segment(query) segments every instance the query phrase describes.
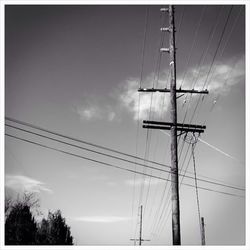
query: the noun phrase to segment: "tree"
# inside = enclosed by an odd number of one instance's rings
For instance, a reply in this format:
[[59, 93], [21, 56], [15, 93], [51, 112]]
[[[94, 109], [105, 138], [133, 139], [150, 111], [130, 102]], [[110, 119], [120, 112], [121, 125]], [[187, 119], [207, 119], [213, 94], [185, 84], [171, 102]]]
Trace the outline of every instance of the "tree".
[[37, 223], [33, 214], [39, 214], [39, 201], [35, 198], [35, 194], [31, 193], [25, 193], [22, 199], [17, 198], [15, 202], [10, 198], [6, 198], [5, 205], [5, 245], [35, 245], [33, 244], [41, 245], [73, 245], [73, 238], [71, 235], [70, 227], [66, 223], [65, 218], [63, 218], [60, 210], [57, 210], [55, 213], [49, 212], [47, 219], [43, 218], [41, 222]]
[[40, 225], [38, 230], [38, 234], [39, 244], [46, 245], [73, 245], [73, 238], [71, 235], [70, 227], [66, 225], [65, 218], [62, 217], [61, 212], [62, 211], [58, 210], [54, 213], [49, 212], [47, 220], [43, 219]]
[[8, 245], [31, 245], [35, 244], [36, 240], [36, 236], [37, 226], [34, 218], [30, 210], [30, 206], [27, 204], [18, 202], [12, 206], [11, 210], [8, 215], [6, 219], [5, 226], [5, 244]]

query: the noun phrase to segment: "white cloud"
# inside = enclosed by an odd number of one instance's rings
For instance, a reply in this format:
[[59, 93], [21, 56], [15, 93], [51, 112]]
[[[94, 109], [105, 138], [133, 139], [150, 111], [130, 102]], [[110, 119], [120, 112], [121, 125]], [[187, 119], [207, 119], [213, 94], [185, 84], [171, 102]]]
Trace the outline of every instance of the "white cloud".
[[[205, 83], [208, 85], [208, 91], [213, 92], [219, 93], [225, 95], [230, 91], [231, 87], [237, 84], [244, 79], [245, 75], [245, 61], [244, 57], [240, 57], [237, 61], [234, 57], [226, 62], [216, 62], [209, 75], [207, 80], [207, 74], [209, 70], [210, 65], [205, 65], [200, 68], [200, 72], [194, 68], [189, 69], [184, 82], [183, 88], [188, 88], [192, 87], [198, 76], [198, 79], [195, 85], [195, 89], [202, 89]], [[182, 82], [182, 79], [178, 80], [179, 83]]]
[[115, 120], [117, 116], [115, 111], [114, 111], [109, 104], [104, 104], [96, 103], [92, 101], [88, 100], [84, 105], [80, 105], [76, 106], [75, 110], [78, 115], [79, 115], [81, 120], [86, 121], [106, 120], [111, 122]]
[[113, 121], [116, 115], [115, 112], [111, 111], [108, 115], [108, 119], [109, 121]]
[[99, 119], [101, 118], [101, 111], [99, 107], [97, 106], [90, 106], [92, 107], [84, 106], [80, 106], [76, 108], [77, 115], [78, 113], [82, 121], [83, 120], [87, 120], [87, 121]]
[[5, 186], [8, 188], [13, 190], [17, 192], [22, 192], [22, 193], [27, 191], [28, 192], [40, 193], [42, 191], [50, 193], [54, 193], [53, 192], [52, 190], [45, 187], [45, 183], [39, 181], [26, 176], [20, 175], [6, 175], [5, 178]]
[[132, 218], [127, 217], [115, 216], [83, 216], [81, 217], [77, 217], [72, 219], [76, 221], [87, 222], [108, 223], [112, 223], [126, 221], [130, 220]]
[[[243, 56], [235, 62], [235, 57], [225, 62], [216, 62], [213, 67], [206, 82], [207, 73], [208, 73], [210, 65], [205, 65], [198, 69], [193, 67], [188, 69], [182, 88], [185, 89], [191, 89], [196, 81], [195, 89], [201, 90], [205, 82], [208, 83], [208, 88], [211, 93], [219, 93], [225, 95], [230, 91], [231, 87], [239, 83], [245, 76], [245, 60]], [[145, 93], [141, 93], [140, 98], [140, 110], [139, 119], [148, 119], [150, 107], [151, 107], [151, 114], [153, 114], [155, 119], [161, 117], [168, 109], [170, 100], [169, 98], [169, 94], [159, 93], [154, 93], [151, 100], [152, 93], [147, 92]], [[138, 119], [138, 107], [139, 101], [138, 84], [139, 80], [131, 78], [122, 83], [123, 88], [119, 98], [123, 106], [133, 114], [134, 121]], [[157, 88], [165, 88], [169, 82], [168, 77], [168, 71], [164, 71], [160, 74], [161, 76]], [[147, 88], [152, 88], [153, 84], [153, 76], [151, 73], [144, 81], [142, 87]], [[179, 88], [182, 79], [177, 78], [177, 88]], [[196, 98], [198, 95], [194, 95]]]
[[[147, 119], [149, 116], [149, 112], [151, 107], [151, 115], [153, 114], [158, 117], [159, 117], [164, 114], [167, 110], [169, 105], [169, 95], [165, 95], [164, 93], [154, 93], [153, 95], [150, 93], [141, 93], [140, 96], [140, 101], [139, 103], [138, 81], [139, 80], [133, 79], [129, 79], [123, 84], [124, 88], [122, 93], [120, 96], [120, 100], [123, 106], [129, 110], [133, 115], [134, 120], [138, 120], [138, 106], [140, 103], [140, 108], [139, 119]], [[145, 85], [149, 85], [151, 81], [151, 77], [147, 77], [145, 81]], [[164, 83], [164, 81], [160, 81], [158, 86], [160, 89]]]
[[[139, 102], [139, 94], [138, 90], [139, 84], [139, 79], [134, 78], [130, 78], [119, 84], [118, 88], [114, 90], [114, 95], [104, 99], [99, 97], [91, 96], [84, 97], [84, 105], [78, 105], [76, 111], [82, 120], [92, 121], [93, 120], [119, 121], [121, 112], [124, 108], [132, 114], [134, 120], [138, 120], [138, 106], [140, 105], [139, 119], [151, 119], [153, 114], [154, 119], [158, 119], [164, 116], [168, 109], [170, 102], [170, 95], [165, 93], [144, 93], [140, 92], [140, 103]], [[193, 88], [195, 82], [195, 89], [201, 90], [206, 82], [210, 93], [218, 93], [225, 95], [230, 91], [231, 87], [239, 83], [245, 77], [245, 61], [244, 57], [240, 57], [237, 62], [235, 58], [233, 58], [225, 62], [215, 62], [207, 80], [206, 78], [211, 64], [204, 65], [198, 69], [198, 67], [192, 67], [188, 69], [182, 88], [187, 89]], [[160, 72], [159, 80], [155, 88], [162, 88], [169, 87], [169, 74], [167, 70]], [[143, 80], [142, 87], [145, 88], [152, 88], [155, 76], [152, 72]], [[183, 80], [182, 78], [177, 78], [177, 87], [178, 89]], [[149, 118], [149, 112], [151, 108], [151, 117]], [[199, 95], [192, 95], [195, 98]]]

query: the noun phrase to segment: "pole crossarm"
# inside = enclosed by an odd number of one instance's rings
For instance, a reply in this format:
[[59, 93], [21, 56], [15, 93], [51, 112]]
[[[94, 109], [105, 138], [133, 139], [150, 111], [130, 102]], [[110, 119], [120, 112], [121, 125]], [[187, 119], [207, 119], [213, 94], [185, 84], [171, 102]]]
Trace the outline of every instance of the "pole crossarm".
[[177, 123], [176, 125], [170, 122], [153, 121], [146, 120], [144, 120], [143, 123], [146, 124], [162, 125], [167, 126], [173, 126], [182, 127], [193, 128], [202, 129], [206, 129], [206, 126], [202, 125], [189, 124], [181, 123]]
[[[207, 89], [203, 90], [199, 90], [191, 89], [192, 90], [184, 89], [176, 89], [176, 93], [183, 93], [200, 94], [209, 94], [209, 91]], [[165, 88], [161, 89], [157, 88], [140, 88], [139, 87], [138, 92], [170, 92], [170, 89]]]
[[[176, 130], [178, 131], [185, 132], [200, 133], [204, 133], [204, 129], [199, 129], [184, 127], [180, 127], [176, 126]], [[175, 126], [160, 126], [148, 125], [143, 125], [143, 128], [152, 129], [168, 130], [172, 130], [170, 129], [173, 127]]]

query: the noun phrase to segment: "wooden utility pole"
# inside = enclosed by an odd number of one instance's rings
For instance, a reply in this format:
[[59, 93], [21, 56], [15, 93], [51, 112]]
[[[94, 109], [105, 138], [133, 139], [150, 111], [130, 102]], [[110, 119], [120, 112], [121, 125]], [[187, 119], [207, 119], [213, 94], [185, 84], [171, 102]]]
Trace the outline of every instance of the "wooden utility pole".
[[140, 209], [140, 226], [139, 235], [139, 239], [129, 239], [132, 241], [139, 241], [139, 245], [141, 246], [142, 245], [142, 241], [149, 241], [151, 240], [142, 239], [142, 211], [143, 207], [141, 204]]
[[205, 230], [204, 221], [204, 217], [201, 217], [201, 237], [202, 245], [205, 245]]
[[141, 245], [142, 239], [142, 206], [141, 204], [140, 211], [140, 228], [139, 241], [139, 245]]
[[175, 36], [174, 13], [174, 9], [171, 4], [169, 7], [169, 31], [170, 33], [169, 38], [170, 48], [169, 46], [170, 60], [170, 65], [169, 63], [170, 71], [170, 118], [173, 125], [171, 128], [171, 175], [172, 187], [171, 185], [172, 193], [172, 229], [173, 245], [181, 245], [180, 229], [180, 225], [179, 192], [178, 167], [177, 131], [177, 119], [176, 86], [176, 67], [175, 44]]
[[[164, 53], [167, 52], [169, 53], [170, 61], [169, 65], [171, 81], [170, 79], [170, 89], [165, 88], [163, 89], [149, 89], [141, 88], [137, 91], [142, 92], [161, 92], [170, 93], [170, 116], [171, 122], [146, 121], [142, 121], [144, 122], [143, 128], [153, 129], [170, 130], [171, 132], [171, 171], [172, 209], [172, 229], [173, 245], [181, 245], [180, 220], [179, 192], [178, 160], [178, 153], [177, 136], [190, 132], [195, 133], [203, 133], [206, 126], [197, 125], [191, 124], [187, 124], [177, 123], [177, 99], [185, 94], [189, 93], [196, 94], [208, 94], [208, 90], [202, 90], [202, 91], [191, 89], [193, 90], [188, 90], [176, 89], [176, 59], [175, 36], [175, 29], [174, 6], [169, 4], [169, 8], [162, 8], [161, 11], [168, 12], [169, 16], [169, 27], [162, 27], [161, 31], [165, 32], [169, 32], [169, 48], [161, 48], [160, 51]], [[177, 97], [176, 93], [183, 93]], [[177, 135], [177, 131], [181, 132]]]

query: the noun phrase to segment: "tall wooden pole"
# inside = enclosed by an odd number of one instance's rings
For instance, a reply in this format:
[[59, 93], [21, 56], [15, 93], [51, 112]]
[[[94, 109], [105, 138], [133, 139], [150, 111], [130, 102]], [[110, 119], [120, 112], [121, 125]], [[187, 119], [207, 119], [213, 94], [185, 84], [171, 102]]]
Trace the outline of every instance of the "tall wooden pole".
[[140, 230], [139, 241], [139, 245], [141, 245], [142, 241], [142, 204], [140, 207]]
[[[143, 92], [163, 92], [167, 93], [170, 92], [170, 122], [148, 121], [143, 121], [143, 128], [152, 129], [171, 130], [171, 185], [172, 197], [171, 195], [172, 203], [172, 227], [173, 245], [181, 245], [180, 223], [179, 194], [178, 154], [177, 135], [177, 131], [181, 131], [181, 134], [190, 132], [195, 133], [203, 133], [206, 126], [197, 125], [191, 124], [185, 124], [177, 123], [177, 98], [176, 93], [208, 94], [208, 90], [202, 90], [202, 91], [191, 89], [193, 90], [188, 90], [176, 89], [176, 59], [175, 36], [174, 9], [173, 5], [169, 5], [169, 8], [161, 8], [161, 11], [165, 12], [169, 11], [169, 27], [162, 27], [161, 31], [165, 32], [169, 32], [169, 48], [161, 48], [160, 51], [164, 53], [169, 52], [170, 56], [170, 74], [171, 78], [170, 83], [170, 88], [159, 89], [151, 88], [139, 88], [138, 91]], [[179, 95], [178, 98], [182, 96], [183, 95]]]
[[176, 71], [175, 36], [175, 32], [174, 11], [174, 7], [171, 5], [169, 5], [169, 19], [170, 45], [169, 49], [170, 57], [170, 75], [171, 79], [170, 84], [170, 118], [173, 125], [171, 128], [171, 172], [172, 206], [172, 227], [173, 245], [181, 245], [180, 226], [180, 222], [179, 199], [179, 191], [178, 168], [178, 157], [177, 134], [177, 115], [176, 92]]
[[205, 245], [205, 230], [204, 221], [204, 217], [201, 217], [201, 231], [202, 241], [202, 245]]

